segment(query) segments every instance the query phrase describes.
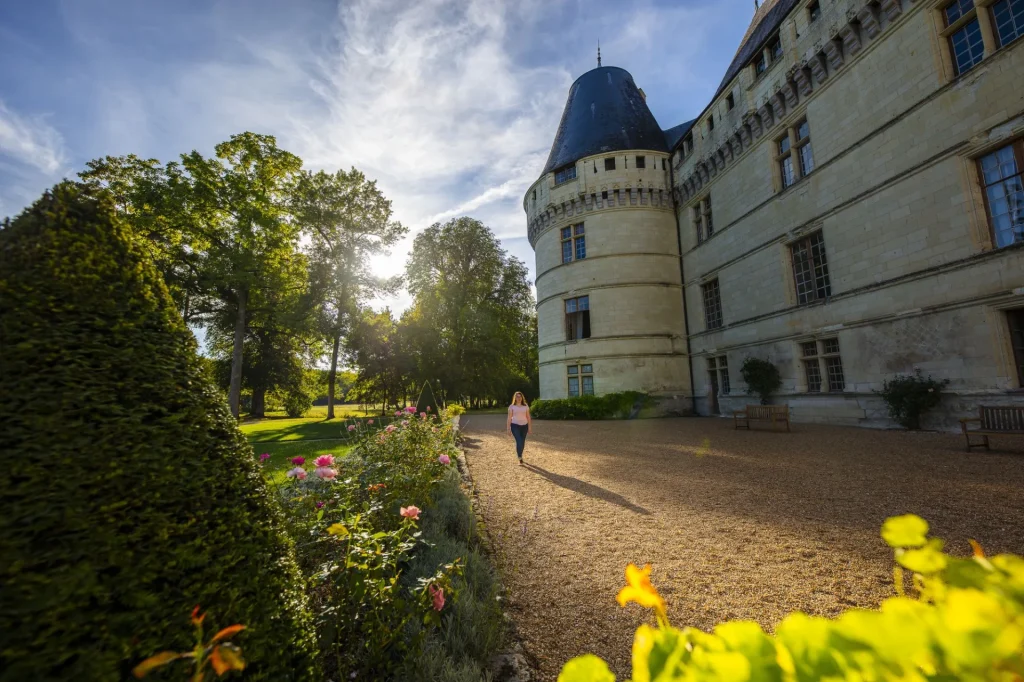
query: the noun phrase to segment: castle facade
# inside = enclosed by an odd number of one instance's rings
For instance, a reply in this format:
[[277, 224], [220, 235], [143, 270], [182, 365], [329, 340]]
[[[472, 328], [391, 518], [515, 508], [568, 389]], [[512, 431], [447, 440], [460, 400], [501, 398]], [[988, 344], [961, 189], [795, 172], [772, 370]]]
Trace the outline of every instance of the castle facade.
[[772, 401], [790, 404], [794, 420], [881, 426], [890, 424], [878, 391], [886, 379], [916, 371], [949, 382], [942, 403], [924, 425], [945, 429], [983, 404], [1024, 405], [1024, 0], [768, 0], [758, 10], [714, 98], [694, 120], [663, 130], [628, 72], [615, 67], [597, 67], [573, 83], [547, 164], [524, 198], [529, 238], [536, 254], [541, 398], [638, 390], [657, 396], [664, 412], [725, 414], [755, 401], [739, 370], [747, 356], [769, 360], [779, 368], [784, 384]]

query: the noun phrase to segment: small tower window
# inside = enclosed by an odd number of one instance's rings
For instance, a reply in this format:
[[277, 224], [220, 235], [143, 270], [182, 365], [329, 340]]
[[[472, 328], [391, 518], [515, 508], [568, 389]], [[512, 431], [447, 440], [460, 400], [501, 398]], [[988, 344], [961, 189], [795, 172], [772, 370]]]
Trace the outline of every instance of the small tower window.
[[575, 164], [565, 167], [555, 172], [555, 184], [559, 185], [574, 179], [577, 177]]
[[646, 167], [645, 162], [645, 156], [639, 155], [636, 158], [636, 169], [642, 169]]
[[727, 110], [732, 110], [735, 106], [735, 101], [734, 96], [731, 92], [726, 99], [727, 106]]
[[667, 169], [667, 162], [665, 158], [662, 158], [661, 161], [662, 169], [663, 171]]
[[709, 118], [707, 124], [708, 131], [710, 132], [714, 130], [714, 120], [713, 113]]
[[821, 14], [820, 3], [816, 0], [808, 6], [809, 21], [813, 23], [819, 18]]
[[566, 341], [573, 341], [590, 338], [591, 334], [589, 303], [589, 296], [581, 296], [581, 297], [565, 300], [566, 326]]
[[614, 171], [616, 167], [616, 161], [614, 157], [604, 159], [604, 165], [605, 171]]
[[773, 63], [779, 60], [783, 55], [783, 51], [781, 41], [779, 37], [776, 37], [769, 45], [768, 49]]

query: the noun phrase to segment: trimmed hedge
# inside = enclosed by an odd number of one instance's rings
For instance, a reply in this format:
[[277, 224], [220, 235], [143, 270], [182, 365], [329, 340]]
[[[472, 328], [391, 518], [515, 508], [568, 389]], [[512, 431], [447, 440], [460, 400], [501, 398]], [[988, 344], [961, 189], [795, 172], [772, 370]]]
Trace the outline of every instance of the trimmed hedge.
[[[139, 661], [162, 650], [187, 651], [194, 645], [188, 614], [197, 603], [207, 612], [206, 631], [240, 622], [248, 628], [234, 639], [247, 659], [246, 680], [315, 680], [314, 646], [304, 590], [280, 511], [261, 476], [254, 457], [197, 355], [195, 340], [178, 315], [163, 281], [116, 217], [108, 199], [66, 181], [0, 229], [0, 342], [3, 370], [0, 374], [0, 626], [0, 680], [124, 680]], [[181, 679], [182, 669], [170, 666], [152, 679]]]
[[418, 399], [416, 408], [417, 414], [425, 412], [432, 418], [439, 414], [438, 405], [433, 391], [429, 381], [424, 383]]
[[653, 402], [652, 398], [640, 392], [628, 391], [629, 392], [613, 393], [602, 396], [581, 396], [564, 399], [536, 400], [530, 406], [531, 416], [538, 419], [585, 420], [598, 420], [611, 418], [626, 419], [639, 401], [641, 408], [650, 406]]

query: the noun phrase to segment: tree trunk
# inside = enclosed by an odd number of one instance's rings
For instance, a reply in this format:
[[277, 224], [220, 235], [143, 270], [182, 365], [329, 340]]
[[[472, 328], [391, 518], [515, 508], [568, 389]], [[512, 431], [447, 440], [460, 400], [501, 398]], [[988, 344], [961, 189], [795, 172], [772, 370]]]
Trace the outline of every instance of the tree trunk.
[[253, 388], [252, 397], [252, 402], [250, 412], [253, 417], [265, 417], [265, 399], [266, 389], [261, 387], [262, 388]]
[[335, 419], [335, 412], [334, 408], [335, 400], [335, 392], [337, 372], [337, 364], [339, 352], [340, 336], [335, 335], [334, 339], [331, 362], [328, 379], [328, 399], [327, 420]]
[[234, 334], [229, 394], [229, 404], [232, 415], [238, 418], [240, 413], [240, 396], [242, 377], [243, 346], [246, 327], [246, 309], [247, 291], [240, 289], [237, 294], [237, 313]]

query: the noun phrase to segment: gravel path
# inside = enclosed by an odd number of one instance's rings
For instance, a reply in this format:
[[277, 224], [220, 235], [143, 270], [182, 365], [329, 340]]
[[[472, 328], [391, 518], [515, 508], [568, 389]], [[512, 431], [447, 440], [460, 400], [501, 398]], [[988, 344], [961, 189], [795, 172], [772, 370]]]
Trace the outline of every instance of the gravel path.
[[516, 465], [513, 440], [504, 433], [504, 416], [484, 415], [467, 419], [467, 458], [511, 596], [508, 605], [529, 653], [539, 662], [542, 680], [554, 680], [566, 659], [590, 651], [606, 659], [622, 680], [628, 677], [631, 639], [637, 624], [654, 618], [635, 604], [621, 609], [614, 600], [628, 562], [653, 564], [652, 580], [667, 600], [672, 624], [709, 629], [724, 619], [754, 619], [769, 629], [793, 609], [830, 617], [851, 606], [872, 607], [891, 593], [891, 554], [878, 535], [886, 517], [911, 512], [924, 516], [953, 552], [969, 554], [968, 537], [979, 540], [988, 552], [1024, 553], [1024, 439], [992, 438], [996, 451], [965, 453], [960, 435], [891, 432], [813, 425], [795, 425], [793, 434], [734, 431], [730, 420], [704, 418], [599, 422], [537, 422], [526, 449], [527, 466]]

